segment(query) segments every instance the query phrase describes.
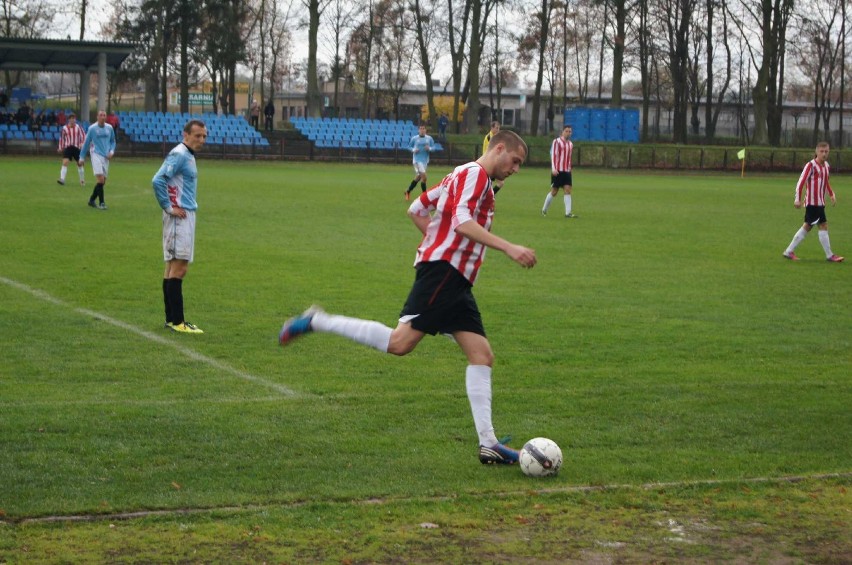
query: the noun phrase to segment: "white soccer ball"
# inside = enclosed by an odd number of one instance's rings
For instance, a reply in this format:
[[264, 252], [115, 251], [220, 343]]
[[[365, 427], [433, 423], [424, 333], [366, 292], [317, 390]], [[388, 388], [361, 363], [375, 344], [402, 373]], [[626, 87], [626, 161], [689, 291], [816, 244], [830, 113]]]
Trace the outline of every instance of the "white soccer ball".
[[547, 438], [540, 437], [529, 440], [520, 451], [519, 458], [519, 464], [522, 471], [526, 476], [537, 477], [553, 476], [557, 474], [563, 463], [563, 459], [561, 450], [555, 442]]

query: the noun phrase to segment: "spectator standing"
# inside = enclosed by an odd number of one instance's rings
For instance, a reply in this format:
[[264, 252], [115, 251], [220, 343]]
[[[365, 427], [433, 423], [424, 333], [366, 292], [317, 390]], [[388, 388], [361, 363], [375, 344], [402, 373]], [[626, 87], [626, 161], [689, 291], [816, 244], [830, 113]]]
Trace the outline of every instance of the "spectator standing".
[[106, 119], [106, 123], [110, 124], [113, 128], [113, 129], [117, 130], [120, 124], [120, 120], [116, 113], [114, 111], [108, 115]]
[[441, 139], [444, 140], [446, 139], [446, 134], [447, 128], [449, 124], [449, 120], [447, 115], [444, 111], [438, 119], [438, 134]]
[[250, 108], [250, 121], [251, 125], [257, 129], [259, 129], [259, 122], [260, 106], [257, 100], [253, 98]]
[[265, 127], [266, 131], [272, 131], [274, 123], [275, 107], [271, 98], [267, 103], [264, 108], [265, 123]]

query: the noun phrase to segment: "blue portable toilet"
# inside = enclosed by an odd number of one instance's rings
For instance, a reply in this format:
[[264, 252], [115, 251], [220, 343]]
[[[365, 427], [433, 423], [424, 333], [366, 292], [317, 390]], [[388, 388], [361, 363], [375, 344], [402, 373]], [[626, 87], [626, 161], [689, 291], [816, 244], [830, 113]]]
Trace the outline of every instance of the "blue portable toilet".
[[579, 141], [588, 140], [590, 135], [589, 121], [591, 116], [591, 112], [588, 108], [582, 107], [573, 107], [565, 110], [564, 115], [563, 127], [566, 125], [572, 125], [572, 139]]
[[623, 115], [624, 111], [621, 109], [613, 108], [606, 110], [606, 134], [605, 132], [606, 141], [611, 142], [623, 142]]
[[625, 109], [623, 112], [622, 126], [623, 142], [638, 143], [640, 138], [639, 131], [640, 126], [639, 121], [639, 109]]
[[588, 139], [592, 141], [606, 141], [607, 111], [602, 109], [591, 110], [591, 115], [589, 125], [589, 135]]

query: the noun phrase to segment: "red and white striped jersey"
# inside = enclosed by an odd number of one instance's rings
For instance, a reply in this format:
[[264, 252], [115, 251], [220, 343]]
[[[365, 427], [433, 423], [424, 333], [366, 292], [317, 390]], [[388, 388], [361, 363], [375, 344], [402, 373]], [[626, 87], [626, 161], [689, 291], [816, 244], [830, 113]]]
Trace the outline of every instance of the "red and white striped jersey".
[[66, 125], [62, 128], [59, 143], [59, 150], [63, 150], [67, 147], [73, 146], [74, 147], [81, 148], [85, 140], [86, 133], [79, 124], [75, 123], [73, 129], [70, 124]]
[[573, 150], [573, 143], [569, 140], [564, 139], [560, 136], [553, 141], [550, 152], [552, 167], [552, 171], [559, 172], [571, 172], [571, 161]]
[[808, 162], [805, 166], [796, 186], [795, 197], [798, 200], [805, 206], [825, 206], [825, 196], [826, 192], [830, 195], [834, 194], [829, 182], [830, 168], [828, 161], [820, 165], [815, 159]]
[[[494, 210], [494, 195], [489, 176], [479, 163], [472, 162], [458, 167], [442, 181], [435, 206], [435, 212], [427, 228], [426, 233], [417, 251], [415, 265], [422, 262], [447, 261], [463, 275], [472, 285], [475, 281], [479, 268], [485, 255], [486, 246], [468, 239], [456, 233], [455, 228], [468, 221], [475, 221], [486, 230], [490, 231]], [[430, 201], [436, 193], [431, 189], [422, 199], [421, 206], [430, 207]]]
[[414, 200], [410, 206], [408, 213], [411, 215], [415, 215], [423, 217], [430, 215], [436, 208], [444, 182], [452, 176], [452, 172], [438, 184], [434, 186], [427, 191], [421, 193], [419, 197]]

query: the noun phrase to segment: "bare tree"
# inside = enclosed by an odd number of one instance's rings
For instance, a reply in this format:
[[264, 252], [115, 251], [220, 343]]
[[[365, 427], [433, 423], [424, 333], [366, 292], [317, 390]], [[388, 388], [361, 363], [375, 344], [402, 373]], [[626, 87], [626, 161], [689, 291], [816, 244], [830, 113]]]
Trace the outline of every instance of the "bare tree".
[[[0, 37], [11, 38], [33, 38], [42, 37], [51, 26], [53, 10], [46, 0], [0, 0]], [[4, 70], [4, 83], [9, 90], [21, 83], [22, 71], [14, 71]]]
[[383, 56], [386, 70], [385, 77], [390, 109], [396, 119], [401, 119], [399, 103], [404, 88], [408, 81], [414, 55], [413, 41], [408, 32], [413, 26], [410, 14], [401, 0], [388, 0], [383, 7], [385, 26]]
[[420, 65], [423, 72], [426, 86], [427, 107], [429, 119], [433, 121], [437, 119], [437, 114], [434, 97], [435, 97], [433, 82], [433, 64], [437, 62], [429, 55], [434, 52], [433, 45], [437, 30], [437, 25], [440, 23], [434, 11], [426, 12], [421, 0], [413, 0], [409, 8], [412, 12], [416, 39], [420, 57]]
[[822, 120], [823, 139], [830, 139], [830, 119], [833, 112], [839, 105], [840, 94], [837, 87], [841, 70], [841, 47], [845, 39], [841, 36], [842, 22], [842, 0], [825, 0], [806, 13], [798, 16], [796, 24], [798, 41], [794, 43], [793, 53], [797, 56], [798, 67], [808, 78], [811, 84], [815, 116], [813, 127], [812, 143], [815, 144], [820, 138], [820, 124]]
[[650, 102], [652, 90], [651, 83], [653, 42], [652, 38], [653, 34], [650, 21], [649, 0], [638, 0], [636, 4], [636, 18], [632, 20], [633, 32], [636, 38], [635, 48], [636, 52], [635, 56], [636, 66], [640, 76], [640, 84], [642, 103], [641, 139], [647, 141], [649, 137], [649, 120]]
[[282, 66], [291, 48], [291, 39], [290, 28], [292, 16], [293, 0], [284, 1], [280, 0], [265, 0], [268, 12], [265, 39], [264, 43], [268, 56], [268, 99], [274, 99], [276, 89], [279, 84], [281, 77], [288, 70]]
[[322, 110], [322, 101], [320, 92], [317, 62], [318, 40], [318, 34], [321, 16], [329, 4], [330, 0], [301, 0], [308, 13], [308, 50], [307, 83], [306, 99], [308, 116], [317, 117], [321, 116]]
[[[732, 78], [732, 54], [729, 42], [729, 28], [727, 18], [726, 0], [706, 0], [706, 64], [705, 117], [705, 139], [707, 143], [713, 143], [715, 139], [715, 134], [719, 115]], [[724, 78], [721, 82], [717, 93], [715, 78], [715, 70], [719, 64], [717, 59], [718, 43], [717, 37], [721, 37], [724, 61]], [[717, 8], [722, 20], [717, 28], [713, 22]]]
[[668, 69], [672, 85], [673, 141], [677, 143], [687, 143], [688, 76], [689, 32], [696, 0], [661, 0], [658, 4], [658, 18], [662, 23], [665, 48], [668, 54]]
[[568, 31], [573, 40], [578, 92], [577, 97], [580, 102], [584, 102], [589, 98], [590, 76], [592, 69], [592, 50], [595, 38], [596, 21], [598, 21], [600, 15], [599, 6], [591, 4], [585, 4], [578, 2], [574, 10], [569, 12], [571, 20], [571, 25]]
[[365, 4], [361, 5], [358, 11], [364, 14], [364, 19], [360, 22], [355, 24], [351, 35], [348, 51], [352, 60], [353, 69], [355, 77], [359, 82], [362, 93], [361, 108], [361, 116], [370, 117], [370, 82], [375, 57], [376, 39], [376, 28], [373, 24], [375, 10], [373, 0], [365, 0]]
[[327, 41], [323, 42], [327, 50], [331, 50], [330, 77], [334, 84], [333, 89], [332, 109], [335, 115], [339, 115], [339, 95], [341, 79], [346, 78], [349, 59], [347, 51], [349, 45], [345, 40], [346, 31], [350, 27], [355, 7], [345, 0], [330, 0], [328, 23], [325, 27]]
[[622, 78], [624, 63], [625, 46], [628, 14], [633, 5], [628, 4], [628, 0], [606, 0], [610, 5], [614, 14], [615, 33], [612, 42], [612, 75], [611, 102], [612, 106], [621, 106], [622, 102]]
[[754, 112], [754, 129], [753, 144], [780, 144], [782, 106], [784, 82], [784, 59], [786, 47], [786, 33], [794, 5], [794, 0], [739, 0], [740, 13], [731, 12], [732, 20], [739, 29], [745, 40], [745, 44], [749, 52], [751, 63], [758, 73], [752, 90], [752, 97]]
[[518, 49], [520, 61], [530, 64], [534, 64], [536, 79], [530, 123], [530, 135], [537, 135], [540, 118], [541, 106], [541, 95], [547, 59], [546, 55], [549, 42], [550, 28], [553, 12], [553, 2], [549, 0], [541, 0], [537, 10], [528, 21], [527, 26], [523, 32], [518, 38]]
[[700, 133], [700, 124], [699, 111], [702, 100], [706, 92], [706, 80], [705, 69], [702, 63], [703, 50], [706, 44], [706, 36], [711, 32], [704, 27], [706, 22], [702, 4], [697, 3], [690, 25], [689, 40], [690, 49], [687, 58], [687, 87], [689, 107], [689, 128], [692, 134], [696, 136]]
[[459, 132], [459, 124], [457, 120], [459, 113], [459, 105], [461, 98], [461, 90], [466, 50], [470, 24], [471, 0], [462, 0], [461, 5], [454, 4], [453, 0], [447, 0], [447, 26], [448, 32], [447, 36], [451, 58], [453, 108], [451, 118], [455, 132]]

